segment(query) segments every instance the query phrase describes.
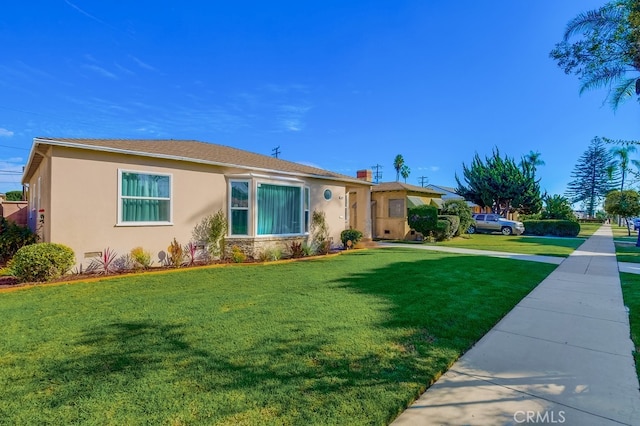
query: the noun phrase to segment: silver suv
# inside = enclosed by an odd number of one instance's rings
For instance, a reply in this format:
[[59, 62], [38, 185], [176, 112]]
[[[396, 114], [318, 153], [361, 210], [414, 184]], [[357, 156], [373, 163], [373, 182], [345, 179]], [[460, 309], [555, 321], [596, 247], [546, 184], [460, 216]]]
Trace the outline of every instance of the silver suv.
[[506, 219], [497, 214], [473, 214], [474, 223], [469, 227], [467, 233], [472, 234], [478, 232], [500, 232], [504, 235], [513, 235], [511, 234], [519, 235], [525, 232], [524, 224], [521, 222], [509, 220]]

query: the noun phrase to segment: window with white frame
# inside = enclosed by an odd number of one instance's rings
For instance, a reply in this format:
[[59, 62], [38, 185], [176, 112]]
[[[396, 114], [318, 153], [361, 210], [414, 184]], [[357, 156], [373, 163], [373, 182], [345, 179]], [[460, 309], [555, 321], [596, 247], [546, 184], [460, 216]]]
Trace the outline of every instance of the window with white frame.
[[310, 188], [305, 186], [304, 191], [304, 232], [307, 233], [309, 232], [310, 216]]
[[169, 224], [172, 220], [171, 214], [172, 190], [172, 176], [168, 174], [161, 174], [119, 170], [119, 223], [124, 224]]
[[230, 231], [231, 235], [248, 235], [249, 229], [249, 181], [231, 181], [230, 184], [231, 188], [230, 215]]
[[229, 183], [229, 232], [231, 236], [258, 235], [300, 235], [309, 231], [310, 215], [310, 189], [301, 185], [258, 181], [255, 187], [255, 194], [252, 190], [254, 180], [231, 179]]

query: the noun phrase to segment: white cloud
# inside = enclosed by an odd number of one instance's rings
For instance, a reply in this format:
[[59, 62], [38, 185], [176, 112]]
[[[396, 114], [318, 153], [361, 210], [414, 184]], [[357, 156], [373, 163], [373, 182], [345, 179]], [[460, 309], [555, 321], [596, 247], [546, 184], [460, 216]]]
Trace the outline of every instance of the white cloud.
[[82, 9], [76, 5], [67, 0], [65, 0], [65, 4], [66, 3], [71, 7], [80, 13], [93, 20], [102, 24], [109, 26], [107, 23], [90, 14]]
[[0, 137], [12, 137], [14, 134], [14, 132], [6, 129], [4, 128], [0, 128]]
[[281, 127], [288, 131], [295, 132], [301, 131], [304, 128], [305, 124], [303, 121], [304, 115], [312, 108], [308, 106], [288, 105], [282, 105], [279, 107], [280, 111], [279, 118]]
[[144, 62], [136, 57], [132, 55], [129, 55], [130, 58], [141, 68], [146, 69], [152, 71], [157, 71], [157, 69], [150, 65]]
[[105, 77], [112, 79], [118, 79], [118, 77], [114, 74], [108, 71], [103, 68], [96, 65], [91, 65], [85, 64], [83, 67], [90, 70], [95, 72]]

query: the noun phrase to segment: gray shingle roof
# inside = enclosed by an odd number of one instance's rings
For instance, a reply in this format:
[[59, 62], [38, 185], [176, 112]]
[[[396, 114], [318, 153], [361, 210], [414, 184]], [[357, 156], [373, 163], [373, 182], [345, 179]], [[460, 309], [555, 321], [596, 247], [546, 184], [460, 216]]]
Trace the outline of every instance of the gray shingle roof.
[[[352, 177], [322, 169], [247, 151], [227, 146], [190, 140], [89, 139], [59, 138], [51, 138], [39, 137], [34, 139], [34, 146], [38, 144], [53, 145], [109, 152], [118, 152], [123, 154], [149, 156], [192, 162], [196, 162], [270, 172], [274, 172], [350, 182], [362, 184], [370, 184]], [[24, 176], [28, 176], [28, 169]]]

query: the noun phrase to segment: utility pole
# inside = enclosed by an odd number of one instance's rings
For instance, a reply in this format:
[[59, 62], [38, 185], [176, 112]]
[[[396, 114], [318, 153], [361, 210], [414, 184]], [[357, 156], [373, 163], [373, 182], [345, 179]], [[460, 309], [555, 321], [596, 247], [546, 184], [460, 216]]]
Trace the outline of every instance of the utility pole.
[[278, 146], [272, 149], [272, 156], [276, 158], [278, 158], [278, 156], [280, 153], [280, 146]]
[[420, 176], [419, 179], [422, 188], [423, 188], [428, 181], [428, 177], [424, 176]]
[[374, 174], [373, 178], [375, 179], [375, 183], [379, 183], [379, 181], [382, 177], [382, 173], [380, 169], [381, 169], [384, 167], [376, 163], [376, 165], [372, 166], [373, 171], [374, 169]]

